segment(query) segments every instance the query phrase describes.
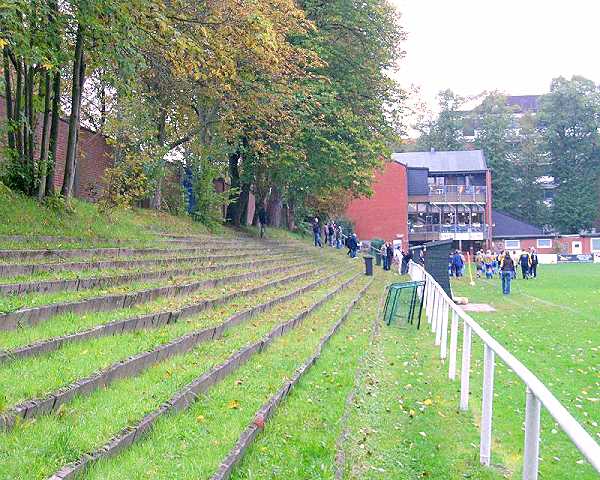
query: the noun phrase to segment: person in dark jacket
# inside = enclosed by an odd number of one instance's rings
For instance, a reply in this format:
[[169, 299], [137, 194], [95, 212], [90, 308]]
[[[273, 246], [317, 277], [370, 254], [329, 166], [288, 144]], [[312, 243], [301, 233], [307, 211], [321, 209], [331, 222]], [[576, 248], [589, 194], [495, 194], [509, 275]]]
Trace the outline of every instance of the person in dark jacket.
[[538, 260], [538, 256], [536, 251], [532, 246], [530, 256], [531, 262], [530, 273], [530, 277], [535, 278], [537, 277], [537, 266], [539, 262]]
[[349, 237], [348, 242], [348, 246], [351, 258], [356, 258], [357, 256], [358, 243], [357, 239], [356, 234], [353, 234]]
[[258, 217], [260, 228], [260, 238], [263, 238], [265, 233], [266, 233], [266, 227], [268, 219], [266, 210], [263, 204], [261, 206], [258, 213]]
[[314, 238], [314, 243], [315, 247], [322, 247], [321, 238], [321, 229], [318, 218], [315, 218], [313, 222], [312, 227]]
[[531, 259], [530, 255], [527, 251], [523, 250], [519, 258], [519, 262], [521, 267], [523, 280], [529, 278], [529, 272], [531, 264]]
[[514, 263], [509, 253], [510, 252], [504, 252], [501, 256], [500, 267], [500, 273], [501, 277], [503, 294], [507, 295], [510, 294], [510, 284], [512, 279], [514, 268]]
[[386, 245], [387, 268], [387, 270], [391, 270], [391, 267], [393, 262], [394, 252], [393, 246], [389, 241]]
[[404, 275], [408, 273], [409, 265], [409, 264], [413, 257], [413, 252], [409, 249], [406, 253], [403, 252], [402, 255], [401, 274]]
[[454, 272], [456, 277], [461, 277], [462, 275], [463, 268], [464, 264], [460, 251], [456, 250], [453, 256], [452, 263], [452, 268]]

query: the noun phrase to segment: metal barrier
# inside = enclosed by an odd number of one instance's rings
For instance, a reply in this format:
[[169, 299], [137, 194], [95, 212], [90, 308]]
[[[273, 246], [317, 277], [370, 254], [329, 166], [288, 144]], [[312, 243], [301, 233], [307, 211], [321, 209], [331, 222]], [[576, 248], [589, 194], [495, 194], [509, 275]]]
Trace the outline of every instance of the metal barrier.
[[448, 356], [448, 322], [451, 313], [449, 364], [449, 379], [455, 380], [457, 367], [457, 348], [459, 321], [463, 322], [463, 337], [461, 367], [460, 409], [464, 411], [468, 410], [472, 339], [473, 333], [484, 343], [484, 363], [481, 428], [480, 437], [480, 463], [489, 467], [491, 458], [492, 410], [494, 394], [494, 368], [496, 355], [521, 379], [525, 386], [525, 396], [526, 402], [523, 476], [523, 480], [534, 480], [538, 478], [538, 464], [540, 437], [540, 414], [542, 405], [585, 457], [596, 471], [600, 473], [600, 447], [591, 436], [577, 421], [536, 376], [488, 333], [458, 305], [454, 303], [434, 279], [421, 266], [411, 261], [409, 268], [409, 274], [412, 280], [425, 281], [424, 298], [426, 317], [435, 335], [435, 345], [440, 347], [440, 357], [445, 360]]

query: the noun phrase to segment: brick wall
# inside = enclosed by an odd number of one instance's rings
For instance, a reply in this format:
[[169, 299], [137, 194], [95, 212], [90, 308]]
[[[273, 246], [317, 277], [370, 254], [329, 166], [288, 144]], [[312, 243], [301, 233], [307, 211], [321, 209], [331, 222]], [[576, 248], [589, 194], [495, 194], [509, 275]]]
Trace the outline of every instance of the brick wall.
[[[75, 179], [74, 193], [76, 197], [92, 201], [97, 200], [103, 188], [103, 178], [105, 170], [113, 165], [112, 150], [105, 137], [99, 133], [87, 129], [81, 128], [80, 132], [77, 167]], [[56, 190], [60, 191], [63, 181], [68, 131], [68, 124], [67, 120], [61, 120], [59, 126], [57, 152], [57, 159], [55, 167], [54, 184]], [[0, 130], [2, 128], [6, 118], [6, 106], [4, 98], [0, 96]], [[36, 143], [39, 143], [41, 136], [41, 117], [38, 123], [36, 133]], [[3, 135], [0, 142], [5, 143], [5, 135]]]
[[360, 240], [370, 240], [374, 238], [379, 238], [389, 241], [403, 239], [403, 247], [407, 246], [408, 239], [407, 214], [408, 205], [407, 184], [407, 171], [405, 166], [395, 162], [388, 162], [382, 171], [376, 173], [375, 180], [373, 187], [374, 193], [371, 198], [362, 198], [353, 200], [347, 208], [346, 215], [355, 225], [356, 232]]

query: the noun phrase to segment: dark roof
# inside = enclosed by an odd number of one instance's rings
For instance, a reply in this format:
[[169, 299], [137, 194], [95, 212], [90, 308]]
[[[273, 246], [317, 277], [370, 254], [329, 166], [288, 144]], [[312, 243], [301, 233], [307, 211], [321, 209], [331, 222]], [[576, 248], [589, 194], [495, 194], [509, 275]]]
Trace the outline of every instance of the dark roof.
[[539, 107], [539, 95], [522, 95], [518, 96], [506, 96], [506, 103], [508, 106], [515, 107], [518, 113], [537, 112]]
[[392, 160], [405, 165], [410, 168], [427, 168], [430, 172], [437, 173], [468, 172], [479, 172], [488, 170], [482, 150], [469, 150], [467, 151], [444, 151], [416, 152], [396, 153], [392, 154]]
[[492, 210], [493, 234], [493, 238], [517, 238], [530, 237], [545, 236], [541, 228], [537, 227], [508, 214], [495, 209]]

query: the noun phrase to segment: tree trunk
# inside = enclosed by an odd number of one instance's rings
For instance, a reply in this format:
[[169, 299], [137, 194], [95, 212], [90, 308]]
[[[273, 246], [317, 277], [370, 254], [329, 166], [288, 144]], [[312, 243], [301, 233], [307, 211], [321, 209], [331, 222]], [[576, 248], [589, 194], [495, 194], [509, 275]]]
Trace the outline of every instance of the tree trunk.
[[239, 218], [236, 224], [239, 225], [248, 225], [247, 218], [247, 213], [249, 201], [250, 189], [250, 183], [244, 182], [241, 187], [240, 198], [240, 203], [238, 211]]
[[77, 135], [80, 124], [80, 112], [82, 91], [82, 74], [85, 68], [83, 59], [84, 27], [79, 23], [77, 32], [72, 77], [73, 78], [72, 85], [71, 110], [67, 143], [67, 149], [63, 182], [61, 193], [65, 198], [70, 198], [73, 193], [77, 155]]
[[3, 50], [3, 64], [4, 74], [5, 92], [6, 114], [7, 124], [10, 126], [7, 129], [7, 145], [12, 152], [15, 148], [15, 136], [13, 130], [14, 113], [13, 110], [12, 84], [11, 80], [10, 67], [8, 52], [8, 47], [5, 46]]
[[23, 158], [23, 148], [22, 125], [22, 93], [23, 87], [22, 82], [23, 78], [22, 65], [20, 59], [19, 59], [15, 67], [16, 73], [16, 83], [15, 100], [14, 115], [13, 117], [15, 121], [15, 145], [19, 161], [22, 162]]
[[269, 224], [273, 227], [280, 227], [281, 223], [281, 214], [283, 203], [281, 194], [278, 188], [274, 186], [271, 190], [271, 193], [268, 200], [267, 211], [269, 219]]
[[34, 137], [36, 126], [36, 120], [33, 101], [35, 82], [35, 70], [33, 66], [30, 66], [27, 71], [27, 80], [26, 99], [27, 105], [26, 128], [27, 133], [26, 138], [27, 150], [26, 163], [28, 167], [30, 176], [28, 185], [29, 193], [33, 193], [34, 189], [35, 170], [34, 151]]
[[[239, 189], [240, 185], [239, 162], [240, 155], [237, 151], [229, 155], [229, 172], [231, 183], [231, 188]], [[228, 205], [227, 212], [227, 220], [233, 223], [234, 225], [239, 226], [240, 212], [239, 214], [240, 206], [240, 192], [236, 193], [236, 198]], [[236, 225], [236, 218], [238, 223]]]
[[44, 93], [44, 107], [41, 142], [40, 148], [39, 167], [38, 200], [42, 200], [44, 198], [46, 190], [46, 180], [48, 168], [48, 143], [50, 120], [50, 113], [51, 103], [50, 98], [51, 90], [50, 73], [45, 70], [43, 79], [44, 81], [43, 87]]
[[[156, 180], [155, 190], [150, 201], [150, 208], [156, 210], [160, 210], [162, 201], [162, 174], [160, 171]], [[164, 146], [166, 139], [166, 112], [162, 107], [158, 123], [157, 136], [158, 143], [161, 148]]]
[[58, 70], [54, 75], [52, 89], [53, 93], [52, 108], [52, 117], [50, 129], [48, 164], [46, 179], [45, 195], [50, 195], [54, 194], [54, 175], [56, 162], [58, 139], [58, 132], [60, 120], [60, 100], [61, 80], [60, 73]]

